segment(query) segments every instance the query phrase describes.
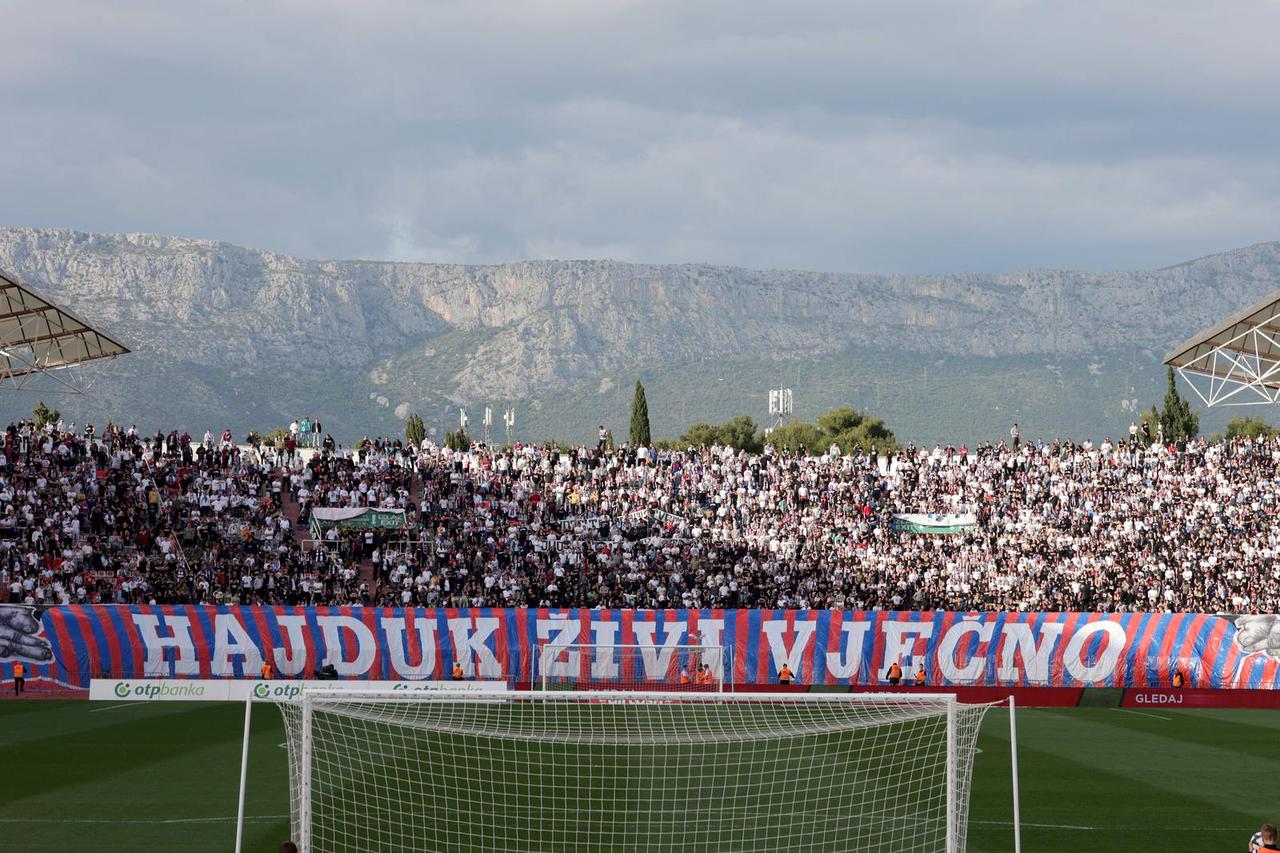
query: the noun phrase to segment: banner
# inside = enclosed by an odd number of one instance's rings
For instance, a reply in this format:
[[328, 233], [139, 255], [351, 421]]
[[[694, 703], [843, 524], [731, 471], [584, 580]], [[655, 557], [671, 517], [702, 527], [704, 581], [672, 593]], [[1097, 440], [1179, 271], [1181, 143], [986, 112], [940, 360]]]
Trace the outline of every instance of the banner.
[[396, 529], [405, 527], [405, 511], [398, 509], [361, 508], [316, 508], [311, 510], [310, 523], [314, 529], [325, 529], [335, 526], [344, 529], [370, 528], [389, 529]]
[[[512, 685], [529, 683], [545, 661], [550, 675], [629, 683], [670, 681], [679, 667], [678, 645], [722, 647], [724, 654], [706, 657], [729, 685], [774, 685], [784, 663], [803, 685], [885, 685], [890, 663], [900, 664], [904, 683], [913, 683], [921, 665], [929, 686], [1169, 687], [1175, 670], [1182, 671], [1188, 688], [1275, 688], [1280, 685], [1280, 626], [1275, 615], [1224, 616], [1152, 613], [991, 613], [781, 610], [400, 609], [363, 607], [289, 607], [98, 605], [38, 608], [0, 604], [0, 682], [11, 683], [15, 661], [23, 661], [29, 686], [87, 691], [92, 678], [256, 679], [265, 657], [282, 680], [308, 678], [321, 666], [332, 665], [340, 678], [368, 681], [448, 681], [457, 662], [466, 680], [500, 680]], [[639, 654], [620, 659], [569, 647], [576, 644], [639, 647]]]
[[893, 515], [892, 529], [897, 532], [905, 532], [921, 534], [950, 534], [975, 531], [977, 526], [976, 514], [968, 513], [938, 514], [922, 514], [905, 513]]

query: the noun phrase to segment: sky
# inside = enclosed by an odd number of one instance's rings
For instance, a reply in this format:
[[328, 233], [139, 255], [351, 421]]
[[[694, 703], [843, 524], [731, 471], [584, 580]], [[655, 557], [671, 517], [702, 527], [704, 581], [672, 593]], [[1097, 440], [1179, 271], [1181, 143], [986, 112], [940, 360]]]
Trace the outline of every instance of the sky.
[[601, 258], [877, 273], [982, 272], [1028, 268], [1129, 269], [1162, 266], [1280, 236], [1280, 2], [1019, 2], [819, 2], [547, 0], [543, 2], [193, 2], [0, 0], [0, 224], [166, 234], [219, 240], [306, 257], [481, 263], [537, 258]]

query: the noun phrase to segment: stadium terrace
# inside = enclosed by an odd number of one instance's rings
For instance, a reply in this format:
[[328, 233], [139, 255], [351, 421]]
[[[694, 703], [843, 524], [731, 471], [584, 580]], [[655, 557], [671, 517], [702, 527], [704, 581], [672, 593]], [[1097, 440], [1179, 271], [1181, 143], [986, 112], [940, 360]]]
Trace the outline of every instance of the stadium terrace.
[[[748, 608], [1243, 613], [1277, 611], [1277, 439], [1194, 440], [1173, 444], [1061, 442], [903, 450], [891, 456], [864, 453], [800, 456], [768, 449], [756, 455], [716, 446], [675, 451], [626, 448], [612, 452], [521, 445], [456, 452], [425, 440], [419, 448], [388, 438], [363, 442], [357, 451], [327, 444], [305, 455], [291, 443], [275, 446], [206, 433], [201, 441], [173, 430], [144, 437], [135, 431], [20, 422], [6, 429], [0, 471], [0, 600], [35, 605], [112, 603], [339, 604], [452, 607]], [[307, 521], [319, 507], [400, 510], [396, 527], [332, 526], [314, 539]], [[894, 526], [896, 516], [972, 520], [940, 536]]]

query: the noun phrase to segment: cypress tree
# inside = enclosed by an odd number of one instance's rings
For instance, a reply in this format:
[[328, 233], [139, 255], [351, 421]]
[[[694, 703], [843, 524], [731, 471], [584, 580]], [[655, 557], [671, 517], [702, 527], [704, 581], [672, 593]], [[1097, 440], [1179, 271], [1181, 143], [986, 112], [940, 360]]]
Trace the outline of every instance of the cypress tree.
[[1190, 403], [1181, 397], [1177, 389], [1174, 368], [1169, 365], [1167, 376], [1167, 387], [1163, 409], [1160, 415], [1160, 422], [1167, 440], [1195, 437], [1199, 431], [1199, 417], [1191, 408]]
[[651, 434], [647, 402], [643, 385], [637, 380], [632, 404], [629, 434], [629, 441], [632, 446], [650, 446]]
[[405, 430], [405, 437], [407, 442], [415, 447], [420, 446], [425, 437], [425, 426], [419, 414], [415, 413], [411, 414], [407, 420]]

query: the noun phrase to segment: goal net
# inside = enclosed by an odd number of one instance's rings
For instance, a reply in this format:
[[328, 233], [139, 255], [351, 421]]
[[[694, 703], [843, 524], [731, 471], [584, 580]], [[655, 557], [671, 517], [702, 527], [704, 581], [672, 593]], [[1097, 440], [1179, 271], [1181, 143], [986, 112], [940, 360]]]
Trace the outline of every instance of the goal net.
[[987, 705], [961, 705], [948, 695], [532, 692], [485, 694], [440, 691], [405, 694], [305, 693], [301, 702], [280, 704], [287, 730], [294, 839], [305, 853], [377, 850], [607, 851], [820, 850], [963, 852], [975, 740]]
[[725, 650], [719, 647], [694, 645], [647, 646], [637, 645], [545, 644], [535, 652], [534, 686], [546, 690], [640, 690], [718, 692], [723, 689], [727, 664]]

